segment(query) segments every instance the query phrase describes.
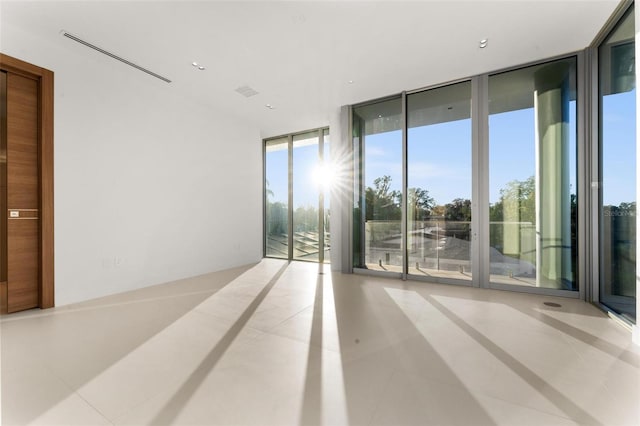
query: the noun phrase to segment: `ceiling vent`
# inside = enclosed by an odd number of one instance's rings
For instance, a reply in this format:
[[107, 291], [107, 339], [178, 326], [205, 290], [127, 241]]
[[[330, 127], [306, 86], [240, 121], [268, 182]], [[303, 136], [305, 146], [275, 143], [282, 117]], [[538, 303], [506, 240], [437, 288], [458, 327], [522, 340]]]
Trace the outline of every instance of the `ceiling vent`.
[[121, 57], [115, 54], [105, 50], [74, 35], [62, 30], [61, 33], [64, 36], [70, 39], [86, 46], [103, 54], [139, 70], [145, 73], [168, 83], [171, 83], [171, 80], [136, 64]]
[[238, 87], [235, 91], [240, 94], [248, 98], [258, 94], [259, 92], [250, 87], [245, 85], [245, 86]]

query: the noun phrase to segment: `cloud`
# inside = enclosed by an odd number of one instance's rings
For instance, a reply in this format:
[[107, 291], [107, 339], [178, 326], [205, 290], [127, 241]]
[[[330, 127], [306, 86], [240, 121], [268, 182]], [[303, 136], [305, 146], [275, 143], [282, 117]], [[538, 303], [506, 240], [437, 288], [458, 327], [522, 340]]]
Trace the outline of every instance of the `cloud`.
[[[467, 181], [471, 182], [471, 166], [465, 167], [466, 165], [461, 163], [460, 167], [452, 167], [435, 163], [423, 162], [416, 162], [412, 161], [409, 163], [408, 174], [410, 181], [418, 181], [437, 179], [445, 179], [461, 181]], [[415, 186], [415, 185], [410, 182], [410, 186]]]
[[384, 157], [389, 155], [389, 153], [384, 149], [380, 147], [374, 146], [368, 146], [366, 149], [365, 153], [366, 157]]

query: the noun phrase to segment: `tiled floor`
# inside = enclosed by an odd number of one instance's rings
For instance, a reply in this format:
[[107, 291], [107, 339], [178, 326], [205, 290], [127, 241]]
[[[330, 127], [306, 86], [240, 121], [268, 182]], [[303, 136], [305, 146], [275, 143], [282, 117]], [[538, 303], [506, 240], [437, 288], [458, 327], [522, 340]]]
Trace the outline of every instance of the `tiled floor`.
[[[25, 424], [240, 424], [269, 425], [324, 424], [553, 425], [557, 424], [640, 425], [640, 349], [630, 343], [630, 334], [591, 305], [575, 300], [332, 273], [316, 264], [265, 260], [258, 264], [52, 310], [28, 312], [2, 318], [2, 425]], [[561, 308], [545, 306], [545, 300], [562, 304]]]

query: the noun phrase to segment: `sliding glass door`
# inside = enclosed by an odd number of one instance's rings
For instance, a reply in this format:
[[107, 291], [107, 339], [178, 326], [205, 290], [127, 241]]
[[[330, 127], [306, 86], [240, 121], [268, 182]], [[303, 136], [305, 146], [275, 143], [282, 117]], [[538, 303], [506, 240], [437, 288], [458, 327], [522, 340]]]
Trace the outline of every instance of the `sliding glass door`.
[[496, 284], [577, 291], [577, 179], [576, 62], [575, 57], [489, 76], [489, 217], [490, 223], [489, 232], [490, 282]]
[[264, 238], [264, 253], [266, 257], [272, 257], [319, 262], [328, 262], [330, 252], [329, 231], [326, 225], [329, 215], [329, 182], [331, 178], [328, 156], [329, 129], [319, 129], [313, 131], [271, 139], [264, 142], [264, 203], [265, 207]]
[[293, 201], [293, 260], [303, 260], [318, 261], [320, 256], [320, 250], [319, 195], [320, 189], [316, 171], [320, 168], [319, 145], [319, 139], [322, 135], [316, 131], [301, 134], [293, 135], [292, 165]]
[[351, 108], [350, 125], [353, 168], [353, 205], [351, 221], [344, 227], [351, 230], [351, 241], [345, 238], [342, 249], [351, 254], [351, 263], [343, 268], [431, 281], [572, 297], [601, 303], [631, 322], [635, 322], [637, 311], [637, 225], [636, 36], [634, 3], [625, 3], [628, 9], [616, 12], [617, 21], [584, 52], [501, 71], [473, 76], [469, 81], [462, 81], [357, 104]]
[[[504, 72], [480, 76], [473, 81], [465, 81], [360, 105], [352, 109], [352, 133], [354, 168], [353, 267], [438, 282], [557, 294], [578, 295], [578, 123], [577, 56]], [[472, 104], [479, 110], [472, 114]]]
[[330, 252], [331, 248], [330, 229], [330, 198], [331, 192], [337, 183], [337, 179], [335, 169], [331, 160], [330, 141], [329, 129], [322, 129], [323, 136], [321, 145], [319, 144], [321, 163], [315, 174], [316, 180], [319, 184], [319, 188], [320, 204], [322, 208], [321, 220], [323, 229], [322, 236], [324, 242], [323, 247], [323, 263], [330, 263]]
[[404, 257], [402, 251], [403, 244], [402, 215], [403, 173], [402, 99], [399, 97], [353, 109], [354, 150], [358, 167], [356, 174], [354, 193], [354, 227], [359, 228], [354, 233], [354, 266], [377, 271], [386, 271], [401, 273], [403, 269]]
[[408, 273], [420, 277], [444, 278], [470, 281], [472, 276], [471, 263], [471, 211], [472, 173], [471, 81], [461, 83], [407, 95], [407, 241]]
[[265, 256], [289, 259], [289, 176], [289, 148], [288, 137], [270, 140], [265, 142], [265, 181], [264, 185], [265, 191]]
[[631, 7], [622, 19], [600, 46], [598, 50], [599, 66], [599, 163], [601, 187], [599, 199], [600, 253], [600, 302], [633, 321], [636, 317], [636, 134], [635, 27], [633, 6]]

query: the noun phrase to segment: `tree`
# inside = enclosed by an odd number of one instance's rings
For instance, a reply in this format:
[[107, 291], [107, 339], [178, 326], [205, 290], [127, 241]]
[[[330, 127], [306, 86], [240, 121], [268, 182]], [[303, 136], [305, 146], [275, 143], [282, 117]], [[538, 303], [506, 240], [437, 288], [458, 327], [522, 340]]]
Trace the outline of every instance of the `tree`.
[[287, 222], [288, 224], [288, 212], [285, 204], [281, 202], [277, 202], [273, 203], [269, 202], [267, 205], [267, 219], [268, 233], [271, 235], [282, 235], [288, 232]]
[[510, 182], [500, 191], [503, 208], [503, 214], [507, 220], [515, 220], [521, 222], [529, 222], [535, 225], [536, 221], [535, 176], [531, 176], [523, 181], [514, 180]]
[[294, 215], [294, 232], [317, 232], [318, 228], [319, 213], [317, 207], [310, 205], [300, 206], [295, 210]]
[[269, 187], [269, 182], [267, 179], [265, 182], [266, 206], [266, 223], [268, 235], [282, 235], [288, 233], [288, 214], [286, 206], [284, 203], [278, 201], [274, 202], [271, 200], [275, 194]]
[[444, 205], [435, 205], [431, 210], [431, 216], [435, 216], [437, 218], [443, 218], [445, 214], [446, 208]]
[[408, 208], [411, 215], [412, 219], [417, 221], [426, 220], [431, 216], [432, 210], [435, 206], [435, 202], [433, 198], [429, 196], [428, 190], [419, 188], [408, 188]]
[[267, 203], [271, 202], [270, 201], [270, 198], [274, 196], [274, 192], [269, 188], [270, 184], [268, 179], [265, 179], [265, 190]]
[[400, 205], [401, 195], [400, 191], [394, 190], [390, 190], [391, 177], [387, 175], [374, 179], [374, 188], [367, 187], [365, 193], [366, 208], [365, 213], [365, 220], [401, 220], [401, 207]]
[[536, 214], [535, 205], [535, 178], [532, 176], [523, 181], [515, 180], [508, 182], [504, 188], [500, 190], [500, 199], [490, 207], [490, 221], [495, 222], [503, 222], [506, 216], [507, 220], [512, 220], [517, 217], [517, 221], [535, 223]]
[[[365, 220], [390, 220], [397, 221], [401, 220], [402, 214], [402, 192], [398, 190], [391, 190], [391, 177], [387, 175], [374, 179], [374, 187], [367, 187], [365, 193], [366, 207]], [[429, 196], [428, 190], [420, 188], [408, 188], [408, 209], [413, 220], [426, 220], [431, 214], [431, 210], [435, 205], [434, 199]]]
[[[402, 214], [402, 192], [398, 190], [391, 190], [391, 176], [385, 175], [374, 180], [374, 187], [367, 187], [365, 193], [366, 206], [365, 217], [366, 220], [390, 220], [397, 221], [401, 220]], [[434, 200], [429, 194], [428, 190], [420, 188], [408, 188], [408, 209], [410, 217], [414, 220], [427, 220], [431, 215], [431, 211], [435, 206]]]
[[446, 224], [446, 233], [456, 238], [469, 241], [470, 237], [471, 205], [471, 200], [468, 199], [456, 198], [452, 202], [445, 205], [443, 214]]
[[490, 246], [500, 249], [503, 245], [504, 241], [504, 230], [502, 226], [496, 226], [497, 223], [508, 222], [529, 222], [532, 224], [536, 224], [535, 176], [531, 176], [524, 181], [514, 180], [507, 183], [504, 188], [500, 190], [500, 199], [490, 207], [489, 217], [490, 221], [495, 223], [491, 226], [490, 239]]
[[446, 221], [450, 221], [471, 222], [471, 200], [458, 198], [452, 201], [444, 206], [444, 218]]

